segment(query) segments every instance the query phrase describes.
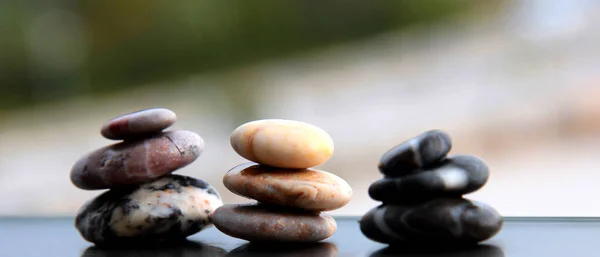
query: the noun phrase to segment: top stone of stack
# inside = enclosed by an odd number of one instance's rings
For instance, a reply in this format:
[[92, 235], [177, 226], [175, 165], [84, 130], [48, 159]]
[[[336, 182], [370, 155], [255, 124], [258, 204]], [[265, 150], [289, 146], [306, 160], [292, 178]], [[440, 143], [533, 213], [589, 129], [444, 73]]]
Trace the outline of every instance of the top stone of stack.
[[204, 148], [204, 140], [194, 132], [181, 130], [163, 132], [164, 129], [175, 123], [177, 117], [173, 111], [162, 108], [153, 108], [122, 115], [109, 121], [102, 126], [101, 133], [105, 138], [123, 141], [97, 149], [81, 157], [73, 166], [70, 173], [70, 177], [73, 184], [80, 189], [89, 190], [105, 189], [149, 182], [154, 179], [166, 175], [190, 164], [200, 156]]
[[435, 164], [441, 162], [451, 150], [452, 144], [450, 136], [446, 133], [440, 130], [430, 130], [400, 144], [386, 152], [381, 158], [379, 168], [381, 173], [388, 177], [401, 177]]
[[143, 137], [160, 132], [174, 124], [177, 118], [175, 113], [170, 110], [161, 108], [153, 108], [139, 111], [123, 115], [110, 120], [101, 127], [101, 135], [107, 139], [120, 140], [133, 139]]
[[276, 119], [266, 119], [245, 123], [234, 130], [230, 138], [233, 149], [241, 156], [251, 161], [261, 164], [273, 167], [291, 169], [304, 169], [320, 165], [324, 163], [332, 156], [334, 148], [332, 139], [328, 133], [321, 129], [313, 125], [306, 123], [297, 121]]

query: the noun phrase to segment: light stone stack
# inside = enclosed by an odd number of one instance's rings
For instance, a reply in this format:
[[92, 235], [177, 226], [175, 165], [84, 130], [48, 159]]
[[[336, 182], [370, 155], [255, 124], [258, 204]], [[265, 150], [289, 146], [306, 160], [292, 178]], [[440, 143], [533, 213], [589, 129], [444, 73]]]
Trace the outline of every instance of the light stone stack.
[[447, 156], [452, 146], [450, 136], [445, 132], [438, 130], [432, 130], [421, 134], [391, 149], [382, 156], [378, 169], [385, 177], [373, 183], [369, 189], [370, 196], [375, 200], [384, 202], [383, 204], [371, 210], [363, 216], [360, 222], [361, 231], [370, 239], [387, 244], [412, 246], [419, 245], [431, 246], [438, 245], [454, 246], [477, 243], [490, 238], [500, 231], [503, 224], [503, 218], [495, 209], [483, 203], [464, 199], [463, 195], [473, 192], [483, 187], [489, 178], [489, 169], [483, 160], [475, 156], [461, 155]]
[[121, 140], [121, 142], [98, 149], [80, 158], [73, 167], [70, 175], [72, 183], [77, 187], [86, 190], [110, 189], [89, 201], [78, 211], [74, 224], [83, 238], [98, 245], [130, 244], [154, 242], [179, 241], [211, 225], [209, 217], [217, 207], [222, 205], [221, 198], [214, 188], [203, 180], [171, 173], [188, 165], [197, 159], [204, 149], [203, 139], [195, 133], [183, 130], [162, 132], [176, 122], [176, 114], [166, 109], [158, 108], [144, 110], [124, 115], [108, 121], [101, 129], [101, 135], [108, 139]]
[[235, 129], [231, 136], [231, 145], [238, 154], [252, 162], [239, 165], [227, 172], [223, 179], [224, 186], [234, 193], [258, 201], [257, 203], [233, 205], [224, 205], [215, 210], [212, 220], [216, 228], [228, 235], [250, 241], [315, 242], [328, 238], [335, 233], [337, 226], [335, 220], [330, 216], [322, 212], [341, 208], [349, 202], [352, 196], [352, 189], [345, 180], [333, 174], [311, 168], [327, 161], [333, 155], [333, 141], [327, 133], [318, 127], [298, 121], [270, 119], [246, 123]]

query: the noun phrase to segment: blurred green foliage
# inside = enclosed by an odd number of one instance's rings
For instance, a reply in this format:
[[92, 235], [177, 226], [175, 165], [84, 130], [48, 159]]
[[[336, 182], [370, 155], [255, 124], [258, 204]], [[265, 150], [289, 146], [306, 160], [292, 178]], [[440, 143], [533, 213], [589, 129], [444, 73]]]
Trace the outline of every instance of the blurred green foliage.
[[[338, 43], [365, 38], [387, 31], [419, 23], [434, 22], [480, 3], [473, 0], [400, 0], [380, 1], [346, 0], [316, 1], [270, 0], [186, 1], [134, 0], [120, 1], [65, 0], [31, 3], [37, 1], [0, 1], [0, 109], [20, 106], [78, 95], [112, 91], [126, 87], [141, 86], [149, 82], [165, 80], [180, 76], [243, 65], [268, 58], [276, 58]], [[75, 66], [52, 68], [55, 63], [31, 58], [39, 55], [54, 58], [72, 58], [70, 51], [81, 51], [82, 61]], [[66, 10], [56, 15], [61, 22], [51, 27], [46, 20], [38, 18], [50, 10]], [[62, 19], [62, 14], [74, 14], [68, 19]]]

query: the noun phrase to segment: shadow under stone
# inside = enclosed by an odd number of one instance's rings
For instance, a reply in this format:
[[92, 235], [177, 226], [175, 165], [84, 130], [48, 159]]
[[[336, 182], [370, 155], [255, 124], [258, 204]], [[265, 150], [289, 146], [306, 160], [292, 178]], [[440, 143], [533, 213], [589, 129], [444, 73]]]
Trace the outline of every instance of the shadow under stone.
[[150, 243], [146, 245], [133, 245], [129, 247], [124, 245], [114, 246], [92, 246], [88, 248], [82, 253], [81, 257], [152, 257], [199, 257], [224, 256], [228, 253], [224, 249], [217, 247], [204, 244], [200, 242], [190, 241], [181, 241], [165, 244], [154, 244]]
[[338, 251], [337, 247], [333, 244], [325, 242], [313, 243], [296, 243], [298, 244], [274, 242], [268, 243], [267, 242], [259, 243], [251, 242], [243, 245], [230, 251], [227, 256], [283, 256], [290, 257], [294, 256], [301, 257], [307, 256], [316, 257], [330, 257], [337, 256]]
[[422, 245], [420, 246], [412, 246], [406, 245], [404, 246], [398, 245], [389, 246], [377, 251], [370, 255], [370, 257], [399, 256], [403, 256], [410, 257], [408, 256], [419, 257], [421, 256], [436, 257], [505, 257], [504, 253], [501, 248], [491, 245], [482, 245], [460, 246], [441, 246], [437, 247], [433, 245], [427, 246]]

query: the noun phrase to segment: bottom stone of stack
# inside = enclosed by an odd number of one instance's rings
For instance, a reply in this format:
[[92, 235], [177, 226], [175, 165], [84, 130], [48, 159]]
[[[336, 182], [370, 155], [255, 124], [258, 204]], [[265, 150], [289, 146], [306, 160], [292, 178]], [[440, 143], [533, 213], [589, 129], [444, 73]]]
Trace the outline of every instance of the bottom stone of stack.
[[460, 198], [442, 198], [416, 204], [404, 205], [395, 204], [391, 205], [382, 204], [366, 213], [360, 221], [360, 228], [363, 234], [372, 240], [392, 245], [413, 244], [443, 245], [452, 244], [474, 244], [491, 238], [501, 230], [503, 223], [503, 218], [496, 210], [485, 204]]
[[234, 204], [224, 205], [216, 209], [212, 216], [212, 221], [216, 228], [222, 232], [230, 236], [254, 242], [274, 241], [285, 242], [317, 242], [325, 239], [333, 235], [337, 229], [337, 225], [333, 217], [323, 213], [313, 212], [272, 205], [257, 203], [250, 204]]
[[138, 185], [112, 189], [104, 193], [85, 204], [78, 212], [75, 221], [75, 225], [82, 237], [88, 241], [102, 245], [173, 241], [184, 239], [188, 236], [196, 233], [210, 225], [210, 216], [216, 208], [222, 205], [221, 198], [214, 188], [203, 180], [179, 175], [168, 175], [150, 182]]

